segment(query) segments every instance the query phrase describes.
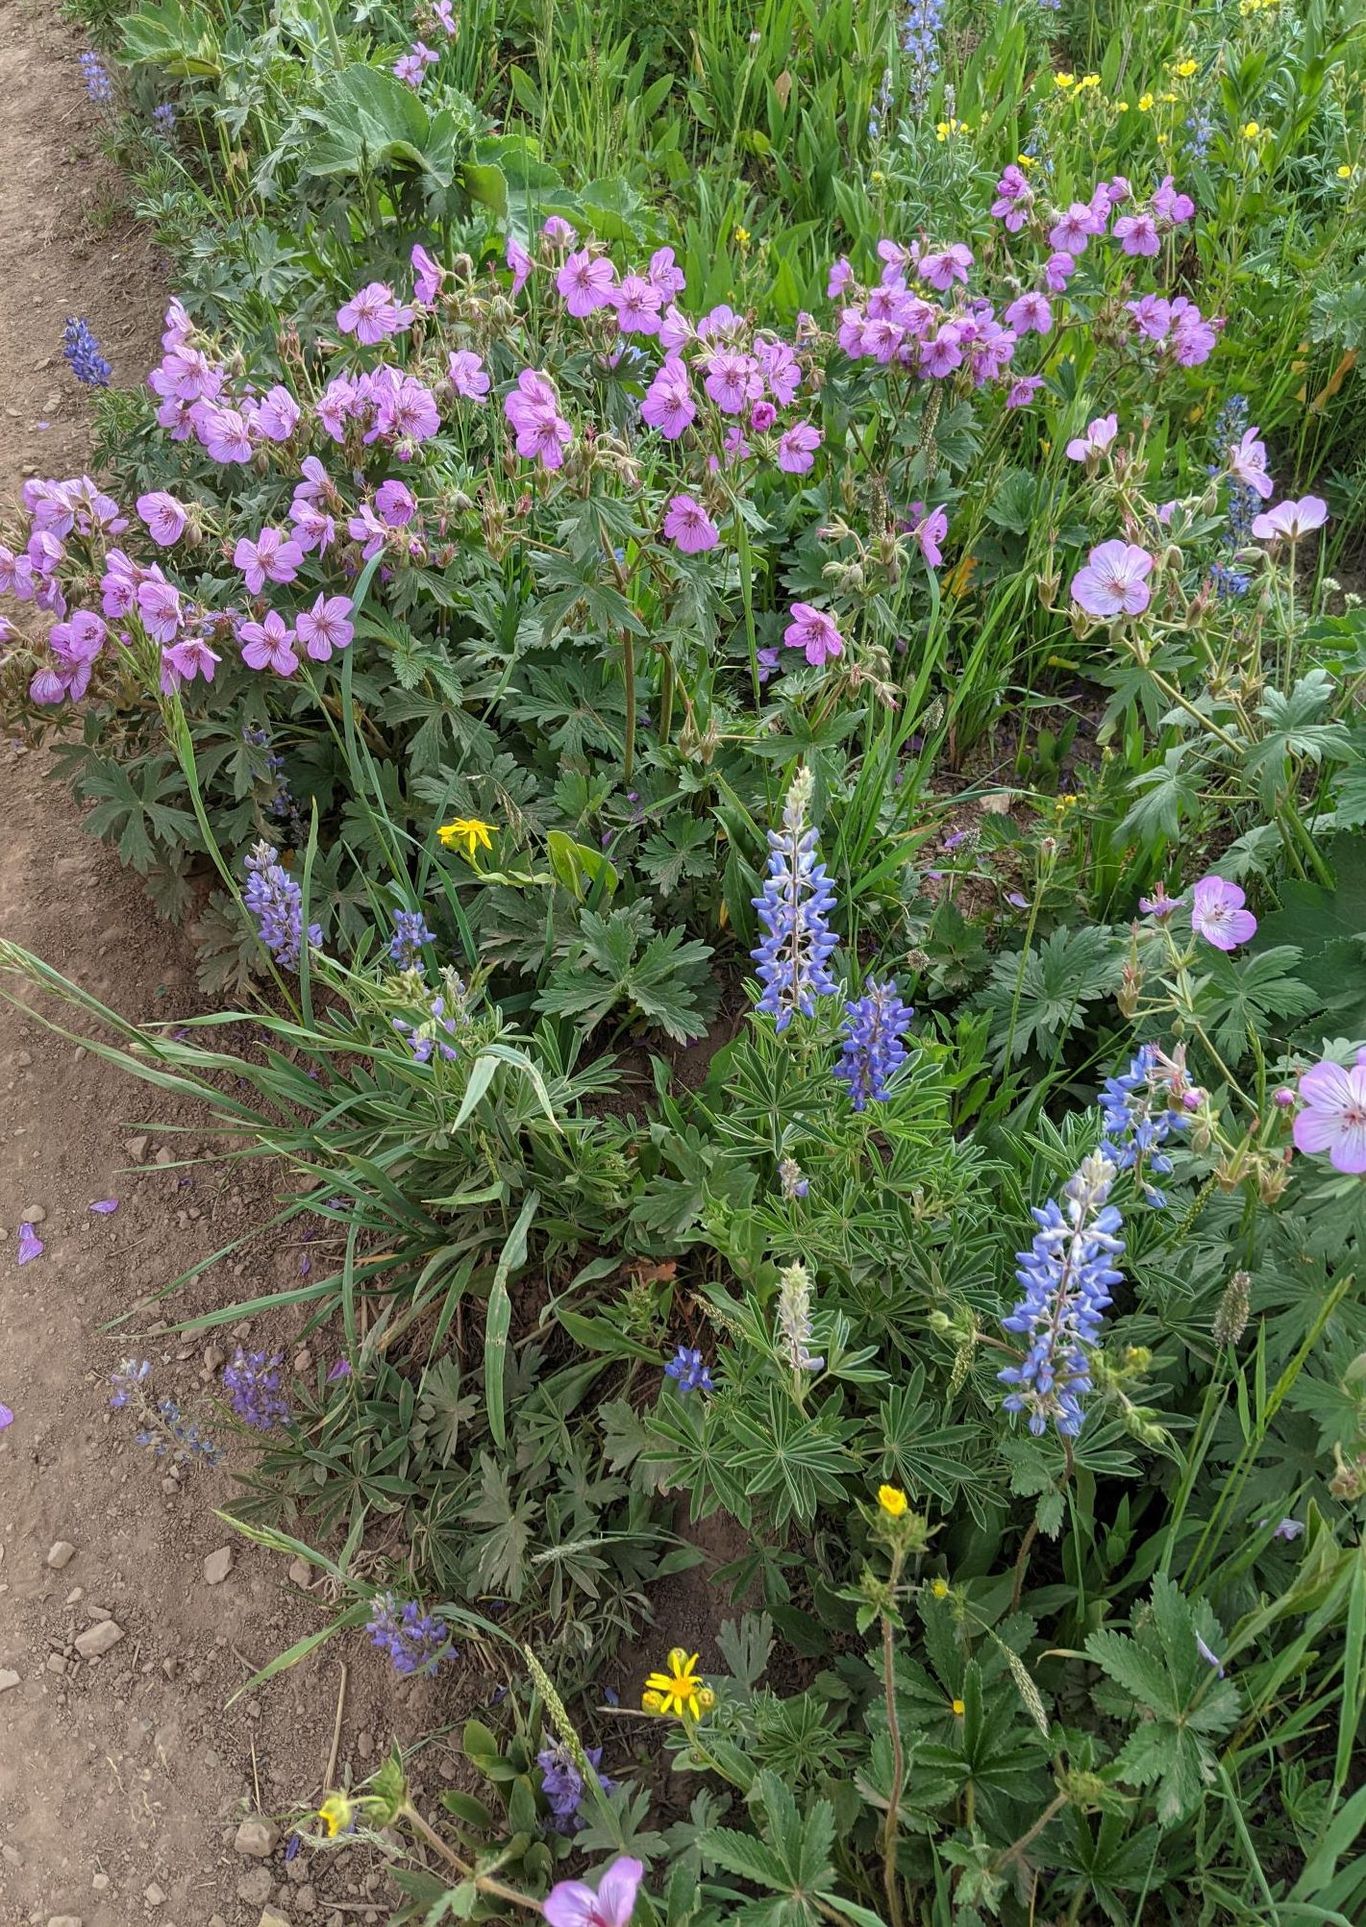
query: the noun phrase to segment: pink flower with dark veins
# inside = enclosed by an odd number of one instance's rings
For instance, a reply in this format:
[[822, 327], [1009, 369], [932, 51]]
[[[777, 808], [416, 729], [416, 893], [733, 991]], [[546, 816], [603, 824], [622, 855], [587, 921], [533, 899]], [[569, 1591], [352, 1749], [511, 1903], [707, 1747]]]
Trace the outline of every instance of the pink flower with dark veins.
[[1333, 1169], [1348, 1175], [1366, 1175], [1366, 1050], [1358, 1050], [1354, 1064], [1350, 1068], [1326, 1059], [1301, 1074], [1297, 1092], [1304, 1106], [1294, 1118], [1293, 1137], [1297, 1149], [1311, 1155], [1327, 1154]]

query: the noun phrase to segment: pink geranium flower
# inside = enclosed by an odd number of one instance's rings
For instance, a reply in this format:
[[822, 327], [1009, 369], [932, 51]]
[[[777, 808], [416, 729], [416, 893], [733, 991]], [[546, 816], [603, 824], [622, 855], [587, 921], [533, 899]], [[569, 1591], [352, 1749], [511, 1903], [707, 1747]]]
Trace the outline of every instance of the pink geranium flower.
[[1114, 538], [1092, 549], [1086, 565], [1074, 576], [1071, 586], [1072, 597], [1087, 614], [1103, 619], [1141, 613], [1148, 605], [1151, 593], [1146, 579], [1154, 567], [1154, 557], [1141, 548]]
[[674, 496], [669, 503], [663, 525], [663, 533], [683, 552], [689, 554], [701, 553], [715, 548], [720, 540], [717, 526], [700, 503], [690, 496], [681, 494]]
[[974, 258], [969, 248], [960, 242], [940, 251], [928, 253], [921, 258], [917, 267], [918, 276], [938, 292], [946, 292], [955, 281], [966, 283]]
[[1228, 466], [1231, 476], [1244, 487], [1253, 491], [1263, 500], [1269, 499], [1275, 486], [1266, 470], [1267, 452], [1265, 445], [1259, 438], [1259, 429], [1254, 425], [1244, 432], [1238, 444], [1230, 449], [1228, 455]]
[[415, 277], [415, 299], [423, 305], [433, 304], [439, 292], [444, 271], [427, 250], [419, 243], [414, 243], [410, 257]]
[[1311, 495], [1296, 501], [1288, 500], [1255, 517], [1251, 525], [1251, 534], [1261, 539], [1286, 539], [1295, 543], [1312, 530], [1322, 527], [1328, 518], [1327, 506], [1322, 499]]
[[587, 248], [571, 253], [556, 276], [556, 287], [572, 316], [582, 318], [599, 308], [611, 305], [616, 281], [616, 269], [606, 256], [595, 256]]
[[320, 592], [311, 610], [300, 611], [296, 618], [297, 639], [304, 644], [308, 657], [318, 661], [329, 661], [334, 651], [345, 649], [353, 639], [354, 626], [351, 620], [353, 606], [350, 599], [341, 595], [329, 596]]
[[244, 660], [249, 667], [258, 670], [270, 668], [283, 677], [291, 676], [299, 665], [293, 646], [295, 638], [278, 613], [271, 609], [261, 623], [246, 621], [241, 624], [238, 631]]
[[513, 236], [509, 235], [505, 248], [505, 260], [513, 275], [511, 292], [514, 298], [519, 294], [532, 272], [534, 264], [530, 255]]
[[206, 682], [212, 682], [217, 664], [221, 659], [209, 646], [203, 637], [190, 637], [162, 650], [160, 682], [163, 693], [171, 694], [185, 682], [190, 682], [201, 676]]
[[490, 391], [491, 381], [478, 354], [469, 350], [461, 350], [450, 353], [448, 365], [448, 377], [455, 392], [464, 399], [478, 401], [485, 399]]
[[1245, 907], [1245, 894], [1239, 886], [1211, 873], [1195, 883], [1192, 893], [1191, 921], [1194, 932], [1215, 947], [1227, 952], [1250, 940], [1257, 930], [1257, 919]]
[[1353, 1175], [1366, 1174], [1366, 1050], [1360, 1050], [1351, 1068], [1326, 1059], [1303, 1073], [1299, 1080], [1299, 1095], [1305, 1107], [1294, 1117], [1293, 1134], [1296, 1147], [1307, 1154], [1327, 1153], [1334, 1170]]
[[612, 297], [617, 314], [618, 326], [623, 334], [655, 335], [659, 332], [660, 316], [666, 297], [654, 281], [640, 275], [628, 274], [622, 278]]
[[1045, 295], [1032, 290], [1021, 295], [1005, 309], [1003, 319], [1006, 326], [1020, 335], [1036, 332], [1043, 336], [1050, 332], [1053, 320], [1051, 305]]
[[1135, 214], [1123, 216], [1115, 221], [1113, 233], [1125, 254], [1134, 257], [1154, 257], [1160, 252], [1160, 239], [1156, 220], [1151, 213], [1141, 211]]
[[778, 454], [778, 467], [787, 474], [802, 474], [810, 471], [814, 464], [815, 454], [823, 439], [821, 431], [809, 422], [798, 422], [787, 429], [779, 439]]
[[629, 1927], [644, 1871], [642, 1861], [628, 1856], [619, 1856], [602, 1872], [596, 1893], [584, 1881], [568, 1880], [556, 1883], [542, 1904], [542, 1912], [551, 1927]]
[[526, 459], [540, 459], [544, 467], [552, 470], [561, 467], [572, 436], [571, 425], [558, 414], [558, 395], [548, 379], [538, 371], [526, 369], [519, 375], [517, 388], [504, 398], [504, 411], [515, 432], [517, 453]]
[[402, 331], [410, 325], [413, 317], [412, 310], [399, 304], [387, 283], [375, 281], [356, 293], [337, 313], [336, 324], [341, 333], [354, 333], [358, 341], [365, 345], [373, 345]]
[[1105, 417], [1095, 419], [1089, 424], [1084, 437], [1073, 438], [1067, 443], [1065, 452], [1068, 458], [1077, 461], [1086, 462], [1099, 459], [1114, 440], [1118, 431], [1117, 415], [1111, 414]]
[[678, 439], [696, 417], [696, 407], [691, 398], [689, 378], [686, 365], [680, 356], [669, 354], [656, 373], [641, 404], [642, 418], [667, 439]]
[[917, 502], [911, 505], [911, 513], [918, 518], [912, 526], [910, 532], [920, 548], [923, 558], [930, 567], [937, 568], [942, 565], [942, 554], [939, 545], [947, 535], [949, 523], [946, 510], [941, 506], [925, 514], [923, 503]]
[[267, 579], [283, 585], [295, 579], [305, 558], [303, 549], [278, 528], [266, 526], [254, 540], [244, 536], [239, 538], [234, 550], [233, 563], [242, 573], [251, 593], [260, 594]]
[[844, 643], [837, 626], [829, 614], [804, 602], [792, 604], [790, 612], [791, 619], [783, 634], [786, 647], [803, 649], [809, 665], [819, 666], [843, 653]]
[[153, 541], [160, 547], [169, 547], [179, 540], [187, 524], [188, 514], [186, 507], [166, 491], [155, 491], [138, 496], [136, 504], [137, 513], [148, 529]]

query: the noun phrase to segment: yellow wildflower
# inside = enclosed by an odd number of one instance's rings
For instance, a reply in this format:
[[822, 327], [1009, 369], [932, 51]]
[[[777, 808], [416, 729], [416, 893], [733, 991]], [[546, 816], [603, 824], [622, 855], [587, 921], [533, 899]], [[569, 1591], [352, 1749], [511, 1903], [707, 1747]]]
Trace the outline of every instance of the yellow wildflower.
[[1139, 111], [1145, 113], [1150, 111], [1154, 103], [1154, 95], [1150, 92], [1145, 92], [1140, 96], [1137, 104]]
[[335, 1839], [351, 1827], [355, 1813], [355, 1804], [342, 1793], [332, 1793], [325, 1798], [317, 1812], [317, 1816], [325, 1828], [328, 1838]]
[[905, 1514], [908, 1508], [907, 1494], [899, 1488], [886, 1484], [879, 1487], [877, 1497], [879, 1506], [886, 1515], [892, 1518], [900, 1518]]
[[1130, 105], [1127, 100], [1120, 99], [1115, 103], [1118, 113], [1127, 113], [1130, 109]]
[[1077, 84], [1079, 90], [1099, 88], [1102, 78], [1096, 73], [1089, 73], [1081, 77]]
[[963, 1717], [965, 1713], [965, 1702], [960, 1698], [954, 1698], [951, 1703], [951, 1708], [952, 1712], [955, 1717]]
[[1349, 165], [1343, 164], [1336, 169], [1338, 179], [1349, 180], [1352, 176], [1353, 169]]
[[1170, 104], [1175, 102], [1178, 97], [1174, 92], [1168, 91], [1164, 91], [1159, 97], [1164, 104]]
[[1016, 156], [1016, 164], [1027, 171], [1037, 165], [1037, 157], [1022, 153]]
[[1175, 65], [1173, 71], [1178, 78], [1191, 78], [1197, 71], [1197, 62], [1192, 58], [1186, 58]]
[[1075, 76], [1069, 72], [1055, 74], [1054, 79], [1056, 87], [1062, 90], [1071, 89], [1075, 84]]
[[468, 860], [473, 863], [477, 848], [491, 850], [491, 832], [495, 826], [476, 819], [465, 819], [457, 818], [439, 828], [438, 834], [441, 842], [448, 850], [463, 846]]
[[747, 252], [750, 246], [751, 240], [750, 232], [742, 225], [737, 225], [733, 234], [733, 239], [742, 252]]
[[880, 170], [875, 169], [871, 172], [870, 177], [871, 183], [877, 187], [885, 183], [885, 174]]
[[1239, 129], [1243, 137], [1248, 140], [1254, 140], [1259, 137], [1261, 131], [1260, 124], [1255, 120], [1250, 120]]
[[699, 1655], [690, 1655], [681, 1647], [671, 1650], [666, 1661], [667, 1671], [657, 1671], [648, 1675], [642, 1702], [645, 1710], [676, 1714], [680, 1719], [696, 1717], [714, 1703], [714, 1698], [697, 1675]]
[[939, 1600], [947, 1598], [950, 1591], [950, 1587], [948, 1581], [942, 1577], [936, 1577], [931, 1581], [930, 1590], [933, 1597]]

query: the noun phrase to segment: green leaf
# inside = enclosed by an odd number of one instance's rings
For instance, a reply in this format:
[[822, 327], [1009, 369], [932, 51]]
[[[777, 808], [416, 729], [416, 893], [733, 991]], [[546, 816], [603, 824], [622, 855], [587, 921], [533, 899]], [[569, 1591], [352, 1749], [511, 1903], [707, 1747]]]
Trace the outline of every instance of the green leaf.
[[533, 1190], [528, 1193], [518, 1218], [505, 1242], [496, 1267], [487, 1310], [484, 1349], [485, 1400], [491, 1438], [500, 1451], [506, 1447], [504, 1360], [512, 1312], [507, 1278], [525, 1263], [529, 1228], [540, 1201], [540, 1194]]

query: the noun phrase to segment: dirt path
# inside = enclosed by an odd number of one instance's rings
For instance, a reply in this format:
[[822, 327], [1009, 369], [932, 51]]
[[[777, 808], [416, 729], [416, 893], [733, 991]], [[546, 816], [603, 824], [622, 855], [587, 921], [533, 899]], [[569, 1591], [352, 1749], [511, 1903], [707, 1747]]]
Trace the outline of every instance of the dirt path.
[[[344, 1658], [351, 1672], [341, 1726], [339, 1773], [371, 1771], [393, 1721], [392, 1695], [363, 1641], [333, 1648], [231, 1708], [226, 1704], [253, 1668], [320, 1623], [321, 1605], [213, 1515], [234, 1490], [230, 1469], [201, 1469], [178, 1481], [133, 1441], [137, 1421], [108, 1407], [108, 1375], [126, 1351], [152, 1360], [156, 1395], [173, 1397], [209, 1430], [223, 1423], [213, 1394], [217, 1356], [141, 1315], [117, 1336], [100, 1329], [254, 1221], [270, 1174], [225, 1167], [210, 1144], [192, 1172], [163, 1168], [186, 1151], [137, 1119], [169, 1120], [153, 1094], [0, 1004], [0, 1400], [14, 1415], [0, 1435], [0, 1923], [256, 1927], [268, 1902], [287, 1922], [380, 1920], [380, 1877], [358, 1853], [247, 1858], [233, 1848], [238, 1822], [258, 1805], [277, 1814], [317, 1799], [331, 1746]], [[60, 326], [69, 312], [87, 315], [122, 383], [136, 382], [154, 357], [165, 289], [103, 163], [72, 40], [53, 0], [0, 0], [0, 498], [10, 498], [24, 475], [78, 475], [89, 460], [89, 403], [59, 359]], [[182, 935], [156, 922], [135, 880], [81, 831], [73, 806], [43, 775], [43, 756], [0, 741], [0, 932], [46, 957], [130, 1017], [166, 1019], [194, 1008], [192, 958]], [[241, 1277], [210, 1278], [205, 1295], [222, 1300], [298, 1276], [298, 1252], [276, 1251]], [[19, 1267], [18, 1229], [32, 1218], [44, 1253]], [[122, 1635], [102, 1656], [88, 1653], [96, 1627], [113, 1624]], [[231, 1546], [230, 1574], [210, 1584], [204, 1561]], [[91, 1202], [113, 1198], [117, 1212], [93, 1215]]]

